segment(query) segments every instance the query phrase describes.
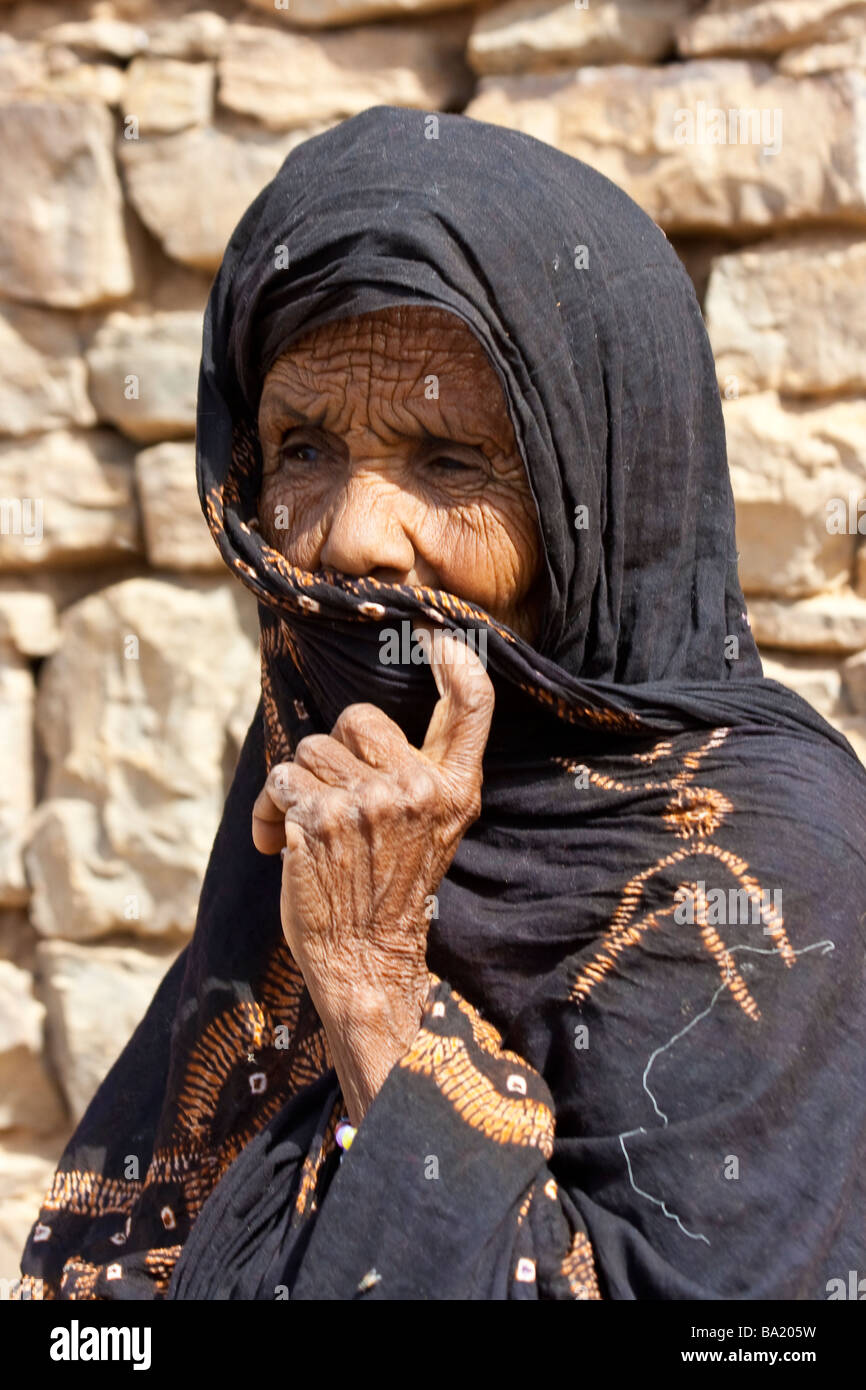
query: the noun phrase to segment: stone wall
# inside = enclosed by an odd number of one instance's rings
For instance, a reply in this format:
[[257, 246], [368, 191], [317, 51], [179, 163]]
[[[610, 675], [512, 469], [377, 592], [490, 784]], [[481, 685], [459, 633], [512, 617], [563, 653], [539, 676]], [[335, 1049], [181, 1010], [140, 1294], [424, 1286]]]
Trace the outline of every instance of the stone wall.
[[455, 111], [517, 127], [591, 162], [628, 190], [668, 232], [696, 283], [716, 355], [738, 514], [741, 576], [767, 672], [796, 688], [866, 755], [866, 226], [866, 4], [842, 0], [514, 0], [468, 5], [454, 0], [222, 0], [203, 10], [177, 0], [0, 3], [0, 682], [0, 1276], [14, 1276], [21, 1245], [63, 1144], [192, 928], [199, 886], [234, 763], [258, 698], [257, 626], [252, 601], [224, 572], [199, 511], [194, 479], [194, 411], [202, 309], [226, 240], [239, 216], [297, 142], [379, 101]]

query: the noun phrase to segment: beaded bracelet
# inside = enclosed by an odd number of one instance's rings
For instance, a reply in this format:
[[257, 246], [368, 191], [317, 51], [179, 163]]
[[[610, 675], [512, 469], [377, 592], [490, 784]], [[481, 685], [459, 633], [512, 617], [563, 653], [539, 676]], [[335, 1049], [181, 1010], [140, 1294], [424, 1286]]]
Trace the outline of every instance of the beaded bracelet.
[[343, 1151], [340, 1156], [340, 1162], [342, 1163], [345, 1153], [351, 1146], [357, 1131], [356, 1127], [352, 1126], [347, 1117], [343, 1117], [337, 1125], [335, 1133], [335, 1139], [337, 1144]]

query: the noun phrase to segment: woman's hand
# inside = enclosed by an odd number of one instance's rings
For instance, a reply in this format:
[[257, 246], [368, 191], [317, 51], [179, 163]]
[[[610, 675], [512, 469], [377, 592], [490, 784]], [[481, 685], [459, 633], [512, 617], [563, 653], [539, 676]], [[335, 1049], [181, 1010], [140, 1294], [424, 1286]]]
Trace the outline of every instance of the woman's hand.
[[344, 709], [330, 735], [311, 735], [299, 742], [293, 762], [274, 766], [253, 808], [253, 840], [260, 852], [272, 854], [285, 847], [280, 914], [285, 937], [324, 1025], [352, 1124], [359, 1122], [396, 1060], [408, 1049], [418, 1030], [431, 979], [425, 962], [430, 898], [436, 891], [468, 826], [477, 818], [481, 807], [482, 760], [495, 702], [492, 684], [475, 652], [441, 632], [428, 646], [439, 695], [422, 748], [416, 750], [393, 721], [374, 705], [357, 704]]

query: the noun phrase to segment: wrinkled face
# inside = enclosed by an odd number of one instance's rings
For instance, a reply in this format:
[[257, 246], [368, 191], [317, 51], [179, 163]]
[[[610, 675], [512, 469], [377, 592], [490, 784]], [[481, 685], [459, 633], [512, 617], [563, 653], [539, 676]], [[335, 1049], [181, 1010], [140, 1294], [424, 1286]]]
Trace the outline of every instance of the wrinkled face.
[[263, 537], [292, 563], [310, 572], [328, 567], [345, 575], [443, 589], [479, 606], [531, 642], [537, 634], [541, 615], [541, 551], [536, 511], [497, 374], [471, 330], [453, 314], [419, 306], [400, 306], [325, 325], [299, 341], [273, 365], [263, 385], [258, 422], [264, 464], [258, 517]]

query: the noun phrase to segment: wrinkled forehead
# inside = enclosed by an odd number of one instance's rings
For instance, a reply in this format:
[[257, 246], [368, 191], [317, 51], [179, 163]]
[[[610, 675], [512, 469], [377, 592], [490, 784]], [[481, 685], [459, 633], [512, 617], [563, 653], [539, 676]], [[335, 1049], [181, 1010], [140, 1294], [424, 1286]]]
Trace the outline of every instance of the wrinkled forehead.
[[261, 389], [276, 381], [311, 381], [339, 372], [372, 373], [413, 383], [419, 379], [431, 397], [443, 380], [457, 383], [471, 376], [481, 390], [499, 389], [499, 375], [477, 336], [457, 314], [434, 306], [408, 304], [391, 306], [331, 320], [290, 339], [266, 372]]
[[316, 357], [324, 357], [339, 349], [367, 351], [373, 354], [392, 355], [395, 348], [405, 348], [414, 354], [425, 355], [435, 351], [443, 351], [457, 355], [477, 356], [484, 361], [489, 361], [476, 336], [460, 316], [439, 306], [415, 304], [392, 304], [365, 312], [336, 317], [311, 329], [301, 331], [287, 343], [283, 356], [304, 353]]
[[260, 426], [284, 410], [324, 417], [335, 402], [345, 404], [347, 393], [356, 399], [365, 398], [398, 413], [405, 408], [430, 427], [451, 425], [461, 433], [514, 446], [513, 434], [506, 399], [497, 371], [475, 333], [458, 315], [435, 306], [398, 305], [336, 319], [300, 334], [285, 347], [265, 375], [258, 413]]

